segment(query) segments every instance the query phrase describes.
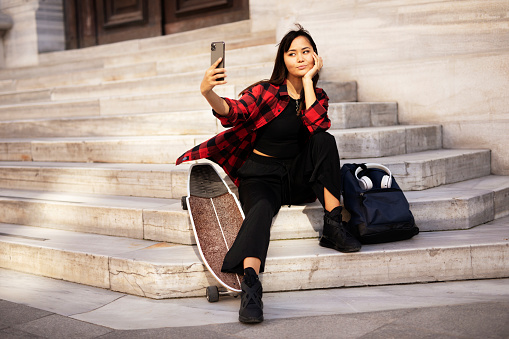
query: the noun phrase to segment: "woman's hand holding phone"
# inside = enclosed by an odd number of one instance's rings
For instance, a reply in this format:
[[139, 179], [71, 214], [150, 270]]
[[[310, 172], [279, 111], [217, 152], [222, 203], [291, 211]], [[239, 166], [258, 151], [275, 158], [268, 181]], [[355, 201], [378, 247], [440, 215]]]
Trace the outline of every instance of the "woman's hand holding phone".
[[207, 70], [200, 86], [201, 93], [209, 103], [213, 110], [220, 115], [225, 116], [229, 113], [229, 107], [225, 100], [218, 96], [212, 89], [217, 85], [222, 85], [228, 83], [225, 81], [226, 75], [226, 69], [224, 68], [225, 46], [225, 42], [211, 42], [211, 65]]
[[[207, 70], [200, 86], [201, 93], [209, 103], [212, 108], [220, 115], [226, 116], [229, 111], [229, 107], [226, 103], [225, 100], [218, 96], [212, 89], [217, 85], [227, 84], [224, 78], [226, 77], [226, 70], [223, 68], [216, 68], [222, 60], [220, 57], [215, 63], [210, 66]], [[221, 81], [217, 80], [221, 78], [223, 79]]]
[[211, 91], [216, 85], [222, 85], [227, 83], [225, 79], [226, 77], [226, 68], [216, 68], [221, 62], [223, 58], [220, 58], [206, 70], [205, 75], [200, 86], [201, 94], [205, 95]]

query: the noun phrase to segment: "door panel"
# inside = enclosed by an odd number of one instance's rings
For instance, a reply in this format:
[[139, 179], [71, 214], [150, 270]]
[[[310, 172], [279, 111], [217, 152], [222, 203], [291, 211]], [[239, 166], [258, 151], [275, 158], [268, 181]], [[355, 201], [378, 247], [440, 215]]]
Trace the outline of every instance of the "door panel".
[[64, 14], [65, 22], [66, 44], [66, 49], [70, 49], [87, 47], [97, 45], [96, 19], [95, 6], [94, 0], [83, 0], [79, 1], [75, 0], [64, 0]]
[[201, 12], [209, 10], [212, 10], [220, 8], [225, 8], [229, 6], [229, 0], [176, 0], [176, 15], [186, 15], [193, 14], [197, 12]]
[[104, 20], [103, 27], [108, 28], [130, 24], [141, 24], [148, 21], [147, 13], [146, 2], [142, 1], [103, 1], [104, 11]]
[[96, 5], [97, 25], [97, 42], [99, 45], [121, 41], [158, 36], [162, 35], [161, 12], [161, 5], [159, 1], [141, 0], [95, 0]]
[[165, 20], [164, 24], [165, 34], [168, 34], [212, 26], [236, 21], [249, 19], [249, 0], [164, 0]]

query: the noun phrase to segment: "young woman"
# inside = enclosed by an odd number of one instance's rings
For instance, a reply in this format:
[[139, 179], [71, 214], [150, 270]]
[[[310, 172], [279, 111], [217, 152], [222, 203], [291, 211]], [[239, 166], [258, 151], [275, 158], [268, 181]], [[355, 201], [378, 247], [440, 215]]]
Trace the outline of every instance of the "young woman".
[[213, 113], [221, 122], [223, 126], [231, 128], [186, 152], [177, 160], [177, 164], [185, 161], [207, 158], [219, 164], [239, 188], [239, 196], [245, 215], [245, 219], [234, 243], [224, 259], [222, 271], [244, 274], [239, 315], [240, 322], [263, 322], [262, 287], [257, 275], [264, 270], [266, 255], [268, 250], [272, 220], [282, 206], [319, 200], [324, 208], [324, 225], [320, 245], [344, 252], [354, 252], [360, 250], [361, 244], [347, 231], [342, 222], [340, 200], [340, 164], [335, 138], [325, 131], [331, 126], [327, 115], [328, 98], [324, 91], [316, 86], [323, 61], [318, 55], [316, 46], [310, 34], [298, 24], [296, 29], [288, 32], [280, 42], [271, 79], [254, 84], [242, 92], [239, 101], [220, 97], [213, 91], [214, 86], [226, 83], [226, 72], [225, 68], [216, 68], [221, 60], [217, 60], [206, 72], [200, 87], [201, 92], [213, 109]]

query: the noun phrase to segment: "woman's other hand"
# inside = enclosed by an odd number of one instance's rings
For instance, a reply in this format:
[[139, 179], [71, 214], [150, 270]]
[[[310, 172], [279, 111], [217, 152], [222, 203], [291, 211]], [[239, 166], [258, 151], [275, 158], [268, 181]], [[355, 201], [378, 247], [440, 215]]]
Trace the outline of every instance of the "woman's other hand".
[[314, 76], [318, 73], [323, 66], [323, 59], [314, 52], [313, 53], [314, 65], [312, 69], [311, 69], [304, 75], [303, 80], [312, 80]]
[[[222, 60], [222, 58], [220, 58], [206, 70], [205, 74], [200, 86], [201, 94], [205, 95], [211, 91], [216, 85], [226, 84], [225, 78], [226, 78], [226, 68], [216, 68]], [[223, 80], [217, 80], [221, 78]]]

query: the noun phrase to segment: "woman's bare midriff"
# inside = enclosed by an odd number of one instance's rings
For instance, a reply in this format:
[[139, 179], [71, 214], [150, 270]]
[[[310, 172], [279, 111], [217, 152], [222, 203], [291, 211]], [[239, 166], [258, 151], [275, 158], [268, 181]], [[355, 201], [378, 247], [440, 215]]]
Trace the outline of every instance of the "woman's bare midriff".
[[254, 148], [253, 153], [254, 153], [258, 155], [264, 156], [267, 157], [274, 157], [269, 155], [268, 155], [261, 152], [255, 149]]

